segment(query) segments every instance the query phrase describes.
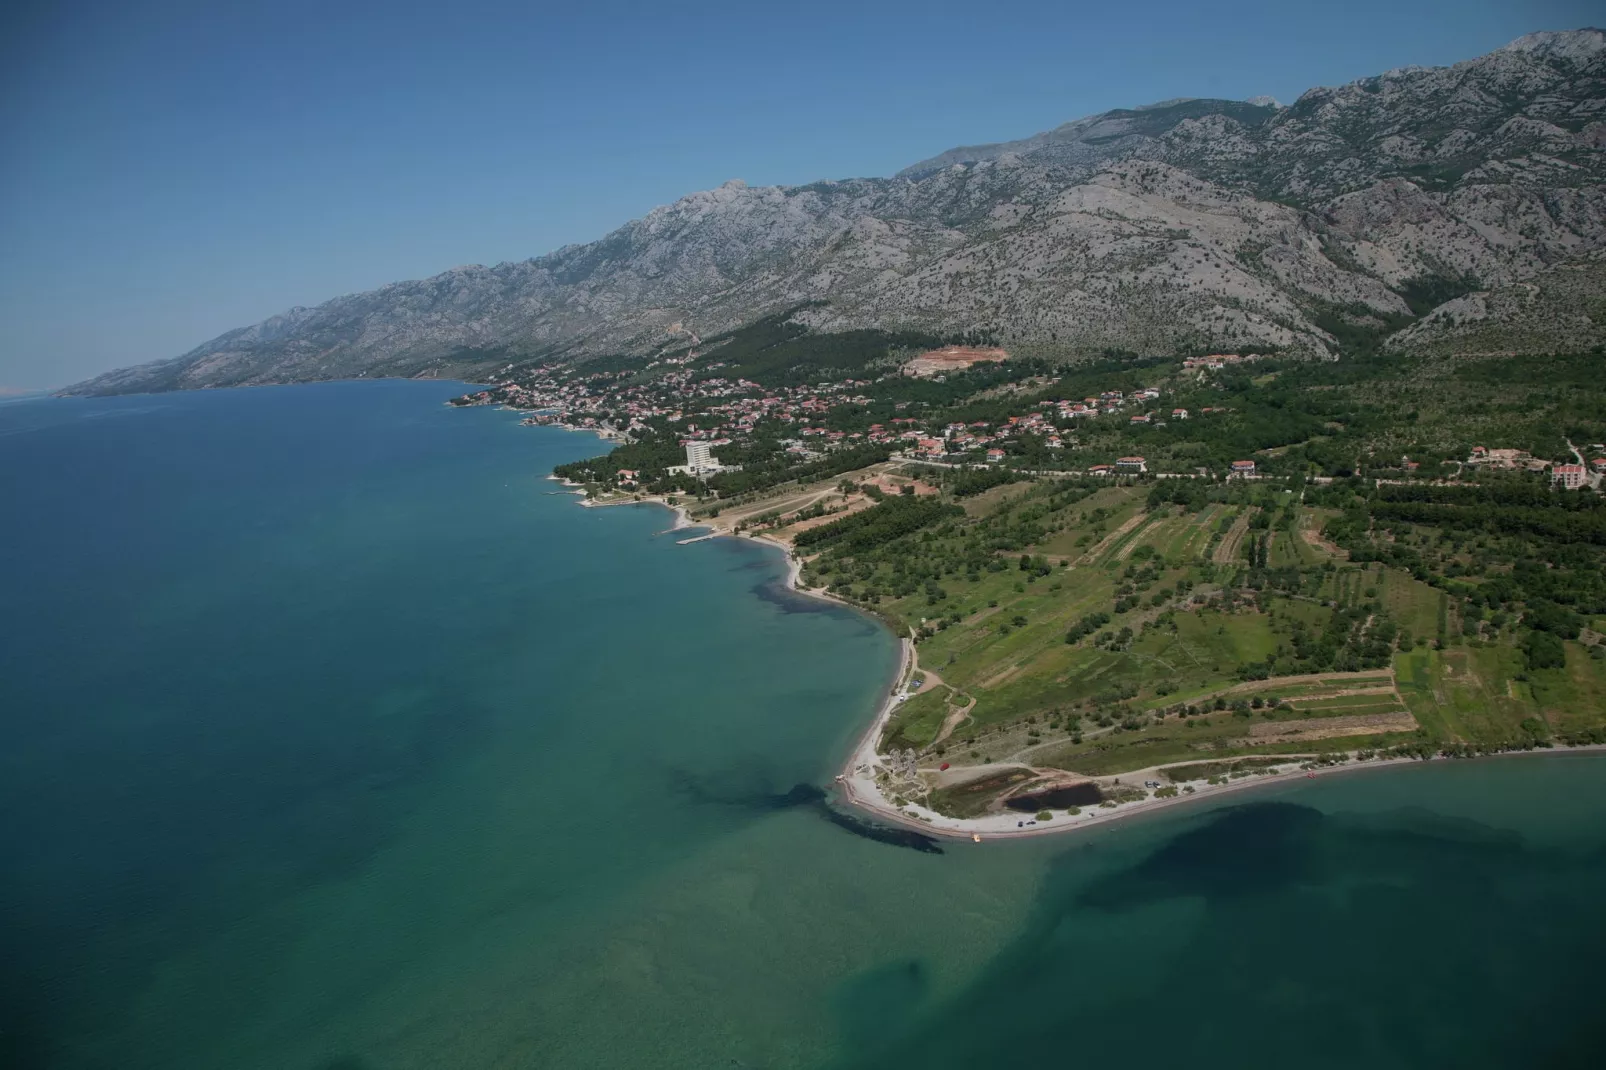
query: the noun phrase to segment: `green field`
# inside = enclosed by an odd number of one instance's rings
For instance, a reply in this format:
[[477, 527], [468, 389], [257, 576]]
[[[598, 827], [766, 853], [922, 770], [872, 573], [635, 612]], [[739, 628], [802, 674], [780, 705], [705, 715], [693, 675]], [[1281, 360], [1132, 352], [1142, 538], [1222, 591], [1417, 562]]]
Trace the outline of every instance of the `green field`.
[[909, 748], [920, 749], [931, 743], [939, 733], [948, 711], [949, 689], [937, 685], [912, 696], [898, 706], [884, 728], [879, 749], [888, 752]]
[[[1221, 485], [1188, 506], [1164, 501], [1167, 486], [1039, 480], [1009, 483], [957, 501], [962, 507], [887, 545], [861, 542], [853, 553], [828, 552], [809, 559], [804, 580], [863, 604], [914, 634], [920, 663], [947, 683], [904, 702], [885, 729], [884, 747], [917, 750], [921, 763], [1007, 763], [1100, 776], [1174, 763], [1274, 754], [1310, 757], [1335, 750], [1460, 745], [1507, 747], [1600, 728], [1606, 720], [1606, 663], [1582, 642], [1568, 642], [1565, 666], [1528, 671], [1511, 618], [1470, 616], [1445, 587], [1378, 562], [1352, 562], [1303, 536], [1335, 522], [1337, 510], [1305, 506], [1278, 486]], [[973, 698], [971, 713], [948, 740], [935, 742], [950, 709]], [[1432, 531], [1418, 531], [1411, 546], [1443, 542]]]

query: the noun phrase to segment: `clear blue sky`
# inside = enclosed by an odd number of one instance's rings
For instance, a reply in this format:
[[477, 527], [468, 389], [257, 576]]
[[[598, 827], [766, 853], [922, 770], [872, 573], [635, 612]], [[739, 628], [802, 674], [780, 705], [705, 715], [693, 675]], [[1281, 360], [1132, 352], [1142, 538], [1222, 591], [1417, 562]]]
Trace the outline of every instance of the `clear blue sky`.
[[1568, 0], [1351, 0], [1341, 5], [1262, 2], [858, 2], [632, 4], [390, 0], [384, 3], [11, 0], [0, 15], [0, 388], [55, 387], [110, 368], [178, 354], [218, 334], [290, 307], [470, 263], [522, 259], [599, 236], [662, 203], [737, 176], [755, 185], [888, 173], [954, 145], [1020, 137], [1088, 113], [1180, 96], [1293, 98], [1311, 85], [1336, 84], [1406, 64], [1445, 64], [1486, 52], [1529, 30], [1573, 28], [1602, 20], [1596, 5]]

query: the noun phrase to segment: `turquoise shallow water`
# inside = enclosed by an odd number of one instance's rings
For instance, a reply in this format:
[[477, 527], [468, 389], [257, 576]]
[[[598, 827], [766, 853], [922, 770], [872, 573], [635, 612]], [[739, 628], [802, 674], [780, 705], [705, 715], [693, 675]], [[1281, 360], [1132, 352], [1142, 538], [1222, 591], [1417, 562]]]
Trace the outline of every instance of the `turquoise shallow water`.
[[0, 558], [7, 568], [0, 620], [0, 1066], [241, 1068], [972, 1066], [1094, 1058], [1188, 1059], [1205, 1064], [1430, 1066], [1596, 1065], [1602, 1046], [1592, 978], [1606, 948], [1606, 760], [1569, 755], [1424, 766], [1284, 786], [1223, 809], [1169, 815], [1077, 837], [916, 853], [858, 837], [774, 797], [800, 782], [826, 784], [878, 699], [897, 652], [886, 633], [853, 614], [786, 595], [777, 554], [729, 539], [677, 546], [658, 508], [579, 509], [543, 477], [553, 464], [598, 450], [595, 439], [517, 425], [511, 414], [443, 408], [450, 384], [370, 383], [0, 406]]

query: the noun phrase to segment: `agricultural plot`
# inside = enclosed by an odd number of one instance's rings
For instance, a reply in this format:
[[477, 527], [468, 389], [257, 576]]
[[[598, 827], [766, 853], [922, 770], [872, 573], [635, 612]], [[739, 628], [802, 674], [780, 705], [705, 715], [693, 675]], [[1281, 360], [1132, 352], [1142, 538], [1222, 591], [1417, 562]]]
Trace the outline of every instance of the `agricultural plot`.
[[1067, 526], [1036, 547], [1039, 552], [1058, 557], [1078, 557], [1138, 516], [1143, 503], [1143, 496], [1134, 488], [1124, 486], [1104, 488], [1061, 513], [1058, 519]]
[[1597, 727], [1606, 697], [1605, 664], [1583, 644], [1569, 642], [1566, 667], [1526, 672], [1515, 626], [1488, 641], [1461, 635], [1456, 607], [1444, 589], [1414, 579], [1407, 569], [1350, 562], [1313, 533], [1324, 516], [1256, 487], [1223, 486], [1206, 503], [1166, 486], [1020, 482], [961, 499], [946, 495], [888, 506], [888, 519], [926, 508], [931, 519], [896, 531], [894, 543], [859, 539], [815, 569], [825, 584], [915, 632], [921, 666], [941, 676], [942, 684], [905, 702], [887, 725], [883, 749], [915, 751], [923, 760], [1101, 776], [1168, 764], [1411, 744], [1504, 744]]
[[1218, 516], [1221, 511], [1220, 507], [1213, 505], [1187, 518], [1187, 523], [1173, 534], [1170, 541], [1163, 549], [1163, 555], [1167, 561], [1182, 564], [1203, 557], [1208, 546]]
[[1012, 499], [1018, 498], [1028, 491], [1028, 485], [1021, 483], [1008, 483], [989, 489], [978, 495], [965, 499], [962, 503], [967, 514], [971, 516], [983, 516], [996, 511], [999, 506]]
[[1568, 734], [1597, 727], [1606, 711], [1606, 659], [1594, 657], [1583, 643], [1569, 642], [1566, 646], [1566, 664], [1564, 668], [1529, 671], [1528, 688], [1546, 721], [1557, 734]]
[[1243, 693], [1249, 698], [1260, 698], [1264, 701], [1287, 700], [1293, 705], [1314, 702], [1343, 690], [1362, 692], [1384, 690], [1395, 691], [1393, 674], [1385, 672], [1322, 676], [1308, 680], [1284, 682], [1272, 681], [1254, 685]]
[[1249, 743], [1311, 743], [1316, 741], [1365, 735], [1374, 737], [1393, 734], [1414, 732], [1419, 726], [1413, 716], [1402, 708], [1366, 712], [1347, 713], [1310, 721], [1278, 721], [1253, 725], [1249, 731]]
[[1268, 567], [1279, 569], [1319, 567], [1330, 558], [1309, 543], [1300, 533], [1296, 526], [1295, 530], [1276, 531], [1271, 540], [1268, 555]]
[[1300, 507], [1297, 533], [1304, 548], [1301, 553], [1305, 555], [1307, 567], [1316, 566], [1329, 561], [1344, 560], [1347, 556], [1321, 534], [1325, 524], [1337, 514], [1335, 510]]
[[1526, 688], [1515, 686], [1514, 676], [1520, 672], [1519, 656], [1514, 649], [1489, 648], [1477, 651], [1462, 649], [1435, 650], [1420, 648], [1395, 659], [1401, 691], [1413, 713], [1427, 726], [1445, 736], [1484, 744], [1519, 738], [1521, 721], [1537, 711]]
[[1521, 651], [1508, 643], [1478, 643], [1439, 650], [1419, 648], [1396, 658], [1401, 693], [1415, 716], [1438, 735], [1474, 743], [1501, 744], [1586, 730], [1598, 726], [1606, 704], [1606, 662], [1589, 656], [1582, 644], [1566, 643], [1566, 667], [1525, 671]]
[[1069, 624], [1083, 614], [1108, 606], [1113, 585], [1097, 570], [1080, 570], [1068, 575], [1063, 572], [1034, 584], [1025, 584], [1006, 573], [988, 575], [961, 599], [962, 620], [933, 635], [922, 647], [922, 662], [939, 670], [955, 686], [967, 689], [983, 685], [1014, 667], [1033, 664], [1046, 653], [1058, 653]]
[[1392, 687], [1328, 695], [1299, 696], [1287, 700], [1291, 708], [1302, 713], [1341, 713], [1404, 709], [1403, 701]]
[[1218, 564], [1237, 562], [1242, 558], [1242, 544], [1248, 532], [1253, 510], [1245, 510], [1236, 517], [1217, 545], [1211, 559]]
[[1381, 569], [1377, 574], [1377, 585], [1383, 606], [1392, 618], [1413, 637], [1431, 638], [1437, 634], [1440, 608], [1446, 599], [1443, 592], [1400, 571], [1393, 569]]
[[1215, 510], [1210, 508], [1197, 515], [1174, 507], [1165, 507], [1151, 514], [1151, 521], [1136, 532], [1117, 549], [1113, 556], [1117, 560], [1127, 560], [1142, 547], [1148, 547], [1152, 554], [1174, 566], [1185, 566], [1202, 556], [1212, 536]]
[[935, 739], [948, 713], [950, 689], [939, 684], [912, 696], [899, 705], [884, 728], [879, 748], [884, 752], [923, 748]]
[[1097, 526], [1089, 535], [1097, 537], [1078, 561], [1079, 564], [1113, 564], [1117, 552], [1133, 535], [1138, 529], [1150, 521], [1150, 517], [1140, 513], [1134, 513], [1107, 534], [1099, 535], [1102, 525]]
[[1175, 618], [1174, 644], [1166, 649], [1173, 652], [1179, 669], [1184, 672], [1183, 664], [1191, 664], [1204, 677], [1218, 677], [1228, 674], [1242, 662], [1263, 660], [1277, 645], [1266, 616], [1256, 613], [1228, 613], [1205, 610], [1196, 613], [1180, 614]]
[[1187, 523], [1172, 510], [1165, 509], [1149, 512], [1147, 522], [1135, 531], [1132, 537], [1126, 540], [1114, 556], [1117, 561], [1131, 560], [1133, 554], [1142, 549], [1141, 559], [1156, 556], [1165, 559], [1164, 550], [1177, 530]]

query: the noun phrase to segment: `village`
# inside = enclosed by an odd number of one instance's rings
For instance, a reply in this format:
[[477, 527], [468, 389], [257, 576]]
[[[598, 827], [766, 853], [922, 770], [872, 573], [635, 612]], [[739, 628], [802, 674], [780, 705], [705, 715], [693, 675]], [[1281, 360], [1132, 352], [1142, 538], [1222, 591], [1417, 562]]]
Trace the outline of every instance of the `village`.
[[[1207, 425], [1235, 414], [1217, 379], [1223, 371], [1240, 371], [1261, 358], [1255, 354], [1213, 354], [1155, 365], [1149, 383], [1065, 397], [1071, 376], [1021, 375], [992, 388], [987, 419], [952, 419], [956, 406], [897, 399], [899, 385], [911, 377], [942, 384], [978, 365], [997, 372], [1008, 366], [1004, 350], [948, 348], [919, 354], [873, 379], [856, 377], [791, 386], [766, 385], [737, 374], [726, 377], [718, 360], [694, 366], [685, 358], [651, 362], [643, 368], [587, 372], [586, 367], [546, 366], [506, 374], [453, 404], [494, 404], [529, 413], [526, 423], [593, 433], [619, 446], [651, 441], [685, 454], [684, 463], [660, 449], [657, 464], [625, 464], [596, 478], [629, 491], [661, 483], [665, 478], [688, 477], [704, 481], [745, 467], [721, 461], [721, 452], [740, 453], [751, 463], [756, 452], [772, 464], [805, 465], [847, 450], [880, 450], [882, 459], [920, 462], [940, 466], [1011, 466], [1025, 471], [1112, 478], [1145, 475], [1161, 478], [1263, 478], [1268, 461], [1274, 474], [1289, 474], [1275, 450], [1217, 459], [1146, 454], [1130, 448], [1171, 428], [1173, 439], [1186, 426], [1190, 438], [1210, 435]], [[1472, 477], [1479, 471], [1549, 472], [1552, 483], [1567, 490], [1599, 489], [1606, 470], [1606, 443], [1588, 444], [1589, 457], [1569, 443], [1573, 462], [1545, 460], [1515, 447], [1475, 445], [1462, 459], [1446, 458], [1428, 471], [1409, 456], [1371, 459], [1370, 475], [1384, 481], [1429, 479], [1442, 484]], [[1178, 393], [1193, 399], [1186, 406], [1167, 400]]]
[[873, 614], [905, 642], [900, 680], [835, 784], [849, 799], [887, 819], [941, 835], [1025, 836], [1240, 786], [1248, 777], [1308, 775], [1335, 766], [1606, 743], [1599, 717], [1606, 686], [1606, 593], [1598, 563], [1606, 510], [1598, 499], [1606, 457], [1598, 419], [1524, 417], [1534, 399], [1484, 385], [1518, 373], [1511, 365], [1381, 363], [1357, 369], [1260, 353], [1111, 357], [1057, 365], [976, 343], [815, 353], [803, 336], [786, 363], [738, 345], [633, 368], [536, 368], [455, 401], [524, 411], [526, 423], [597, 433], [612, 449], [552, 470], [589, 507], [655, 502], [674, 508], [686, 546], [724, 536], [763, 540], [786, 554], [789, 588]]

